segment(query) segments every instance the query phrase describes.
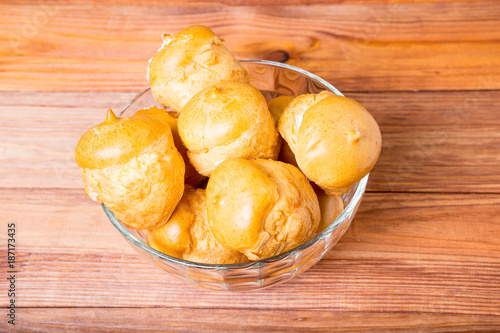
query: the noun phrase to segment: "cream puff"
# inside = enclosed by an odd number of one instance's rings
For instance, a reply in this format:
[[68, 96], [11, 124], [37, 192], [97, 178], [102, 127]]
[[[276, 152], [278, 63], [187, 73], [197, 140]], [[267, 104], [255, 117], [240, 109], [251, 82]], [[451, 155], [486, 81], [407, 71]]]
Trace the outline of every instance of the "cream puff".
[[375, 164], [381, 151], [382, 138], [378, 124], [368, 111], [359, 103], [351, 99], [333, 94], [325, 91], [315, 95], [303, 95], [296, 98], [288, 105], [279, 121], [279, 130], [282, 137], [286, 140], [294, 154], [298, 164], [303, 173], [311, 180], [324, 189], [327, 194], [339, 195], [345, 193], [358, 181], [368, 174]]
[[229, 249], [223, 246], [215, 239], [210, 230], [207, 219], [206, 199], [205, 190], [201, 189], [195, 190], [187, 184], [183, 197], [167, 223], [160, 227], [155, 229], [148, 230], [147, 237], [148, 244], [154, 248], [169, 255], [186, 260], [200, 263], [217, 264], [230, 264], [247, 262], [248, 260], [243, 254], [237, 251]]
[[150, 107], [138, 111], [134, 114], [148, 114], [153, 116], [157, 116], [164, 121], [170, 126], [172, 133], [175, 145], [177, 149], [181, 155], [185, 163], [185, 183], [190, 185], [195, 188], [206, 178], [199, 174], [189, 161], [187, 154], [187, 150], [183, 144], [178, 131], [177, 122], [178, 121], [173, 112], [167, 112], [165, 109], [156, 107]]
[[75, 155], [76, 162], [81, 169], [87, 195], [93, 200], [104, 204], [115, 213], [116, 217], [131, 228], [140, 229], [148, 229], [158, 227], [165, 223], [171, 215], [182, 196], [184, 185], [184, 163], [180, 154], [176, 149], [169, 124], [149, 115], [137, 115], [125, 118], [117, 118], [110, 109], [105, 121], [87, 131], [77, 144]]
[[261, 159], [249, 160], [238, 158], [231, 158], [223, 162], [215, 169], [210, 178], [206, 189], [207, 201], [207, 211], [210, 228], [214, 236], [220, 243], [228, 248], [242, 252], [251, 260], [259, 260], [280, 254], [294, 248], [310, 239], [316, 232], [321, 218], [318, 200], [313, 189], [304, 175], [295, 166], [277, 161]]
[[[271, 100], [268, 104], [268, 108], [274, 119], [278, 126], [279, 120], [285, 109], [294, 98], [290, 96], [283, 95], [275, 98]], [[280, 161], [291, 164], [298, 167], [295, 157], [287, 142], [285, 140], [281, 140], [281, 146], [278, 158], [279, 162]]]
[[[278, 126], [280, 134], [289, 145], [290, 146], [296, 146], [296, 137], [301, 124], [304, 112], [313, 105], [327, 97], [335, 95], [329, 91], [323, 91], [317, 94], [304, 94], [296, 97], [286, 105], [279, 119]], [[295, 154], [295, 149], [291, 149], [292, 150]]]
[[222, 41], [215, 33], [205, 26], [195, 25], [186, 28], [174, 35], [164, 34], [162, 46], [150, 61], [148, 68], [148, 80], [153, 95], [158, 102], [179, 112], [184, 106], [195, 94], [204, 89], [223, 82], [235, 81], [250, 82], [248, 73], [222, 43]]
[[178, 120], [178, 126], [180, 137], [188, 150], [187, 154], [192, 164], [201, 175], [209, 176], [216, 166], [229, 157], [241, 157], [246, 159], [265, 158], [276, 159], [280, 148], [279, 137], [274, 120], [268, 109], [267, 103], [261, 92], [251, 85], [241, 82], [229, 82], [215, 85], [198, 93], [184, 106]]
[[295, 97], [283, 95], [277, 97], [273, 99], [268, 103], [268, 107], [271, 114], [276, 123], [277, 125], [279, 121], [279, 120], [285, 109], [294, 98]]

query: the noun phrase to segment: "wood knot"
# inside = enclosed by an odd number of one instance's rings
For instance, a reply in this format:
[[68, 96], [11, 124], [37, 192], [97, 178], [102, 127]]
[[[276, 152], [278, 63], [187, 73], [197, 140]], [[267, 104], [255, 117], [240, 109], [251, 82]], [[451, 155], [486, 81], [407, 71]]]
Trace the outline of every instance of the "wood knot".
[[283, 50], [277, 50], [269, 53], [268, 54], [266, 58], [267, 58], [267, 60], [284, 63], [288, 60], [289, 60], [290, 56], [289, 56], [288, 52], [287, 52]]

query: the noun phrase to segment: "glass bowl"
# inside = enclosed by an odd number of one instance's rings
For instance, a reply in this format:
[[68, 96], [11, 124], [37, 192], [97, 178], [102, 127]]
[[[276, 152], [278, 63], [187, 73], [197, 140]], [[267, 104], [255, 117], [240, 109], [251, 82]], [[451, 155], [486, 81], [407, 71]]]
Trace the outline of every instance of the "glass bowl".
[[[316, 263], [335, 245], [345, 232], [353, 220], [364, 193], [369, 175], [366, 175], [363, 179], [356, 183], [348, 193], [342, 195], [345, 209], [326, 229], [307, 242], [283, 254], [262, 260], [239, 264], [220, 265], [191, 262], [176, 258], [163, 253], [147, 245], [145, 230], [136, 230], [128, 227], [119, 221], [112, 212], [102, 205], [106, 215], [127, 241], [139, 254], [169, 274], [199, 287], [218, 290], [237, 291], [245, 291], [265, 288], [284, 282], [305, 271]], [[252, 84], [262, 92], [268, 101], [280, 95], [297, 96], [306, 93], [318, 93], [323, 90], [329, 90], [338, 95], [342, 95], [340, 91], [324, 80], [308, 72], [286, 64], [261, 60], [239, 60], [249, 72]], [[136, 96], [123, 110], [119, 116], [130, 116], [142, 108], [152, 106], [161, 106], [153, 97], [149, 88]]]

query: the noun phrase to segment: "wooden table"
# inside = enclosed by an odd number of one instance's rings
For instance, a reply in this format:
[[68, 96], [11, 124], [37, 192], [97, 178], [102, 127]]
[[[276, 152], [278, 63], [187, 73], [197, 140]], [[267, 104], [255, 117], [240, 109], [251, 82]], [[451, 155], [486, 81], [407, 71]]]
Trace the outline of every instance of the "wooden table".
[[[130, 0], [94, 1], [47, 1], [19, 0], [0, 3], [0, 196], [1, 302], [0, 331], [54, 332], [93, 331], [99, 332], [230, 331], [409, 331], [442, 332], [500, 330], [500, 5], [499, 1], [405, 1], [249, 0], [232, 2], [228, 0], [166, 1], [139, 2]], [[84, 131], [103, 120], [107, 108], [118, 110], [146, 86], [146, 63], [159, 47], [161, 32], [178, 30], [192, 24], [206, 24], [227, 40], [226, 44], [238, 57], [282, 61], [308, 70], [328, 80], [348, 96], [359, 100], [376, 117], [383, 134], [383, 152], [370, 178], [368, 189], [355, 221], [337, 246], [313, 268], [287, 283], [264, 291], [234, 294], [196, 289], [168, 276], [139, 257], [106, 218], [100, 206], [84, 196], [80, 174], [73, 157], [75, 145]], [[7, 228], [15, 222], [16, 254], [16, 327], [8, 324]]]

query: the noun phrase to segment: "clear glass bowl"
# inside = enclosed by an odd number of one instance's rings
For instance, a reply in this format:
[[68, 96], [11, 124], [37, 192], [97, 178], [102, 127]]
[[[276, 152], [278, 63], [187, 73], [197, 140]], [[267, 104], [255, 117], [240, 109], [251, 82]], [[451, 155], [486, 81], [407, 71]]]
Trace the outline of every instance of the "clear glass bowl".
[[[158, 251], [147, 245], [146, 236], [146, 231], [131, 229], [116, 219], [115, 215], [102, 204], [103, 209], [112, 223], [121, 233], [127, 241], [139, 254], [171, 275], [200, 287], [217, 290], [240, 291], [245, 291], [269, 287], [284, 282], [305, 271], [319, 261], [337, 242], [345, 232], [353, 220], [364, 193], [369, 174], [353, 186], [350, 191], [342, 196], [345, 209], [325, 230], [307, 242], [285, 253], [267, 259], [240, 264], [219, 265], [198, 263], [187, 261], [173, 257]], [[296, 96], [306, 93], [318, 93], [323, 90], [329, 90], [338, 95], [342, 95], [337, 89], [324, 80], [308, 72], [286, 64], [261, 60], [239, 60], [249, 72], [252, 84], [262, 92], [268, 101], [280, 95]], [[130, 116], [140, 109], [150, 106], [162, 106], [156, 102], [148, 88], [137, 96], [123, 109], [120, 116]]]

